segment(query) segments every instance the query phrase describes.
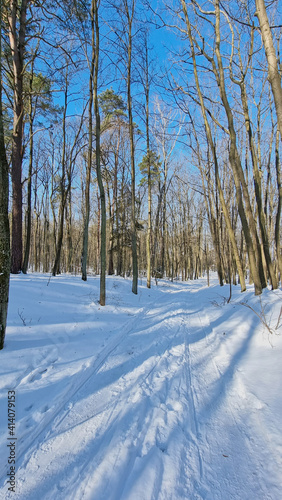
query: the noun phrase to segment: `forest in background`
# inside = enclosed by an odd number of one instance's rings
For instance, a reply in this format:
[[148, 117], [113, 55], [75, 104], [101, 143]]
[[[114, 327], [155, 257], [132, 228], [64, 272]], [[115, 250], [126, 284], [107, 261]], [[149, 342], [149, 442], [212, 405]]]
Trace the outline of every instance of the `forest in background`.
[[267, 286], [278, 287], [281, 273], [281, 157], [282, 103], [280, 50], [281, 30], [281, 7], [278, 1], [184, 1], [109, 0], [73, 1], [1, 0], [1, 82], [0, 123], [1, 174], [0, 219], [1, 247], [0, 257], [1, 333], [3, 347], [7, 308], [9, 274], [30, 271], [58, 273], [67, 272], [80, 274], [85, 281], [89, 273], [100, 274], [100, 304], [106, 304], [106, 274], [132, 275], [132, 292], [138, 293], [138, 276], [146, 275], [148, 288], [152, 278], [193, 279], [212, 269], [217, 271], [220, 284], [238, 282], [244, 292], [247, 280], [253, 282], [257, 296]]

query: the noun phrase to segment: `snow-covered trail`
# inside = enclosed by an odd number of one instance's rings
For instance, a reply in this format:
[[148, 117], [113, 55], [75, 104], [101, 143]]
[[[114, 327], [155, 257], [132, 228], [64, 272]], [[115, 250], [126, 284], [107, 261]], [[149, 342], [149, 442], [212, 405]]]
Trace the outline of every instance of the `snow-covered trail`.
[[[150, 290], [140, 286], [138, 298], [124, 294], [126, 283], [113, 278], [108, 307], [101, 311], [98, 305], [81, 295], [85, 318], [79, 310], [73, 319], [78, 328], [67, 328], [55, 341], [52, 332], [47, 333], [53, 343], [43, 349], [41, 363], [36, 367], [30, 362], [23, 377], [16, 377], [16, 387], [18, 394], [32, 384], [41, 398], [39, 406], [32, 402], [28, 407], [22, 394], [25, 410], [17, 425], [19, 434], [17, 484], [16, 493], [8, 493], [6, 484], [0, 483], [0, 494], [5, 491], [4, 499], [27, 500], [47, 499], [100, 500], [195, 500], [250, 500], [279, 500], [282, 484], [280, 410], [282, 406], [281, 391], [273, 373], [274, 394], [265, 394], [262, 355], [259, 366], [253, 362], [251, 351], [263, 349], [268, 353], [271, 348], [262, 334], [258, 318], [236, 301], [223, 308], [220, 304], [219, 287], [207, 288], [204, 281], [189, 284], [164, 282]], [[97, 316], [90, 328], [91, 334], [97, 333], [94, 343], [87, 346], [90, 337], [78, 339], [92, 312]], [[273, 370], [281, 353], [279, 340], [274, 357]], [[272, 300], [282, 298], [279, 290]], [[258, 330], [263, 344], [257, 342]]]

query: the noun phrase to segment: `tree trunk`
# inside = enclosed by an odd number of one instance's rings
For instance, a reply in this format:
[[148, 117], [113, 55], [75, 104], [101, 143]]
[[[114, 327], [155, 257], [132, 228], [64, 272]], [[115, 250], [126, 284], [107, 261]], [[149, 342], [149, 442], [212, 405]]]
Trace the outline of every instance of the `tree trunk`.
[[29, 128], [30, 126], [29, 135], [29, 163], [27, 191], [27, 202], [26, 225], [26, 237], [24, 259], [22, 269], [22, 273], [26, 274], [28, 267], [30, 250], [31, 238], [31, 188], [32, 184], [33, 162], [33, 123], [34, 119], [32, 101], [33, 72], [34, 64], [34, 59], [32, 63], [30, 78], [30, 84], [29, 89], [30, 93], [29, 98]]
[[63, 129], [62, 160], [61, 158], [62, 166], [62, 170], [60, 182], [60, 195], [61, 195], [59, 212], [58, 219], [58, 230], [56, 250], [55, 260], [52, 272], [53, 276], [60, 273], [60, 260], [63, 240], [64, 230], [64, 217], [65, 205], [67, 200], [67, 196], [68, 192], [66, 188], [66, 120], [68, 101], [68, 63], [66, 66], [65, 83], [66, 87], [65, 88], [64, 101], [63, 120], [62, 125]]
[[108, 201], [109, 227], [109, 244], [108, 255], [109, 253], [108, 262], [108, 275], [112, 275], [114, 274], [113, 253], [113, 249], [114, 229], [114, 224], [115, 202], [115, 197], [114, 193], [115, 189], [113, 187], [113, 200], [111, 204], [110, 193], [110, 189], [108, 179], [107, 177], [106, 179], [107, 195]]
[[[10, 239], [9, 228], [8, 205], [9, 182], [8, 177], [8, 164], [6, 156], [6, 152], [4, 138], [3, 115], [2, 110], [2, 48], [1, 43], [2, 39], [1, 26], [0, 27], [0, 350], [3, 349], [6, 329], [8, 305], [9, 293], [10, 263]], [[2, 0], [0, 0], [0, 19], [2, 19]]]
[[269, 241], [266, 229], [266, 225], [265, 216], [263, 208], [263, 205], [260, 174], [258, 166], [258, 161], [254, 143], [253, 138], [248, 106], [246, 90], [244, 81], [242, 80], [240, 84], [242, 105], [244, 110], [245, 124], [248, 136], [253, 168], [254, 183], [256, 200], [257, 203], [258, 215], [260, 229], [263, 247], [267, 269], [273, 289], [277, 289], [278, 286], [270, 254], [269, 245]]
[[82, 261], [81, 262], [82, 280], [87, 281], [87, 266], [88, 244], [89, 219], [90, 217], [90, 193], [91, 173], [92, 163], [93, 129], [92, 111], [93, 109], [93, 85], [95, 65], [95, 44], [94, 13], [94, 4], [92, 1], [91, 10], [91, 31], [92, 41], [91, 45], [92, 49], [89, 82], [89, 91], [88, 126], [88, 151], [86, 173], [85, 198], [85, 212], [83, 236]]
[[[228, 127], [230, 134], [230, 139], [229, 160], [233, 171], [236, 190], [237, 200], [239, 213], [241, 220], [246, 242], [250, 265], [250, 269], [254, 282], [256, 296], [262, 292], [262, 287], [266, 286], [263, 270], [260, 248], [257, 235], [256, 227], [252, 212], [251, 205], [249, 199], [249, 195], [244, 176], [236, 143], [236, 134], [234, 126], [232, 112], [227, 97], [225, 87], [224, 71], [222, 61], [220, 50], [220, 16], [219, 1], [215, 0], [216, 18], [216, 24], [215, 22], [216, 36], [215, 51], [218, 65], [218, 69], [216, 69], [214, 60], [214, 71], [217, 78], [221, 96], [222, 103], [224, 107], [228, 123]], [[244, 207], [241, 189], [244, 195], [244, 199], [246, 203], [246, 213]]]
[[167, 234], [166, 207], [167, 209], [166, 204], [167, 176], [167, 160], [165, 157], [164, 162], [164, 175], [163, 194], [162, 215], [162, 236], [161, 257], [161, 270], [163, 277], [165, 274], [165, 256], [167, 241]]
[[276, 216], [275, 223], [275, 240], [277, 260], [278, 264], [278, 268], [280, 275], [280, 280], [282, 280], [282, 259], [280, 241], [280, 225], [282, 206], [282, 192], [281, 171], [280, 167], [279, 148], [279, 131], [277, 134], [275, 153], [276, 175], [278, 194], [278, 200]]
[[[246, 290], [246, 286], [239, 256], [238, 250], [234, 233], [231, 223], [229, 215], [224, 198], [219, 177], [218, 168], [217, 156], [216, 151], [209, 124], [207, 119], [205, 106], [204, 103], [199, 83], [196, 62], [194, 47], [191, 30], [186, 7], [185, 2], [181, 0], [184, 5], [184, 10], [188, 31], [192, 52], [194, 72], [197, 90], [199, 96], [201, 107], [202, 115], [204, 120], [207, 138], [210, 147], [212, 152], [215, 168], [215, 173], [216, 183], [220, 199], [221, 206], [223, 211], [226, 223], [228, 230], [229, 237], [232, 245], [233, 254], [236, 262], [240, 277], [241, 289], [242, 292]], [[220, 265], [221, 275], [220, 279], [222, 285], [222, 274], [221, 263]], [[216, 244], [218, 247], [218, 240]], [[214, 236], [216, 234], [214, 230]]]
[[97, 198], [97, 204], [98, 208], [97, 213], [97, 240], [96, 265], [96, 274], [100, 274], [101, 272], [100, 253], [100, 248], [101, 242], [100, 244], [101, 236], [101, 206], [99, 193], [98, 189], [98, 185], [97, 188], [97, 194], [96, 192]]
[[128, 24], [128, 44], [127, 51], [128, 49], [127, 58], [127, 100], [129, 127], [130, 146], [131, 168], [131, 236], [132, 258], [132, 266], [133, 274], [132, 291], [135, 295], [138, 293], [138, 271], [137, 248], [136, 220], [135, 201], [135, 158], [134, 135], [134, 128], [132, 112], [131, 80], [132, 80], [131, 74], [132, 66], [132, 28], [135, 5], [135, 1], [133, 1], [131, 14], [129, 11], [129, 7], [127, 1], [125, 3], [126, 13]]
[[[68, 193], [68, 198], [67, 203], [65, 208], [65, 212], [67, 229], [67, 272], [71, 273], [73, 269], [73, 252], [72, 231], [72, 207], [71, 192], [71, 188]], [[69, 178], [69, 183], [71, 182]]]
[[274, 47], [272, 35], [268, 19], [264, 0], [256, 0], [256, 12], [255, 14], [258, 18], [260, 26], [262, 38], [265, 50], [267, 60], [268, 64], [268, 77], [271, 87], [274, 99], [275, 106], [277, 117], [278, 126], [280, 133], [280, 137], [282, 141], [282, 98], [281, 77], [279, 71], [275, 48]]
[[147, 288], [151, 288], [151, 238], [152, 228], [151, 230], [152, 222], [151, 212], [152, 210], [152, 195], [151, 176], [150, 153], [150, 143], [149, 120], [149, 94], [150, 90], [149, 81], [149, 71], [148, 48], [148, 42], [146, 34], [145, 36], [145, 87], [146, 109], [146, 145], [147, 149], [148, 169], [148, 223], [146, 239], [146, 245], [147, 267]]
[[101, 166], [101, 159], [100, 136], [101, 131], [100, 120], [98, 94], [98, 82], [99, 60], [100, 41], [99, 34], [98, 0], [92, 0], [95, 23], [95, 61], [94, 84], [94, 106], [96, 122], [95, 135], [96, 133], [96, 167], [98, 184], [99, 188], [101, 207], [101, 242], [100, 259], [101, 263], [100, 280], [100, 305], [104, 306], [106, 302], [106, 208], [105, 193], [102, 179]]
[[215, 171], [216, 183], [219, 194], [220, 201], [221, 205], [229, 236], [232, 248], [233, 254], [236, 264], [239, 276], [240, 283], [242, 292], [246, 291], [246, 287], [243, 270], [240, 259], [237, 245], [234, 232], [232, 226], [230, 219], [229, 213], [227, 209], [220, 181], [218, 169], [217, 157], [214, 151], [215, 165]]
[[[23, 102], [23, 86], [24, 64], [24, 54], [26, 30], [26, 17], [28, 0], [22, 0], [20, 8], [18, 4], [17, 0], [11, 0], [8, 18], [9, 32], [9, 38], [12, 56], [13, 66], [13, 81], [14, 89], [13, 116], [12, 157], [12, 167], [11, 171], [12, 181], [12, 189], [13, 195], [12, 200], [12, 236], [11, 259], [11, 272], [16, 274], [20, 272], [22, 268], [22, 172], [22, 154], [23, 132], [23, 119], [24, 115]], [[17, 20], [19, 20], [19, 27], [17, 27]]]

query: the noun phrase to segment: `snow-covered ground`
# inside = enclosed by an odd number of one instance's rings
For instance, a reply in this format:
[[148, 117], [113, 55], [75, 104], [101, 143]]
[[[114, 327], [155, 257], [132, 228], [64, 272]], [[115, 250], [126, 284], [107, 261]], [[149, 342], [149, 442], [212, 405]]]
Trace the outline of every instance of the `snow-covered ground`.
[[[282, 291], [265, 290], [261, 298], [255, 297], [251, 286], [243, 295], [236, 286], [229, 304], [225, 300], [229, 295], [229, 287], [220, 288], [214, 278], [209, 289], [205, 279], [189, 283], [161, 281], [148, 290], [145, 279], [139, 283], [139, 296], [131, 294], [131, 281], [116, 277], [107, 277], [107, 305], [103, 308], [98, 305], [99, 277], [90, 277], [85, 284], [79, 277], [63, 276], [49, 279], [47, 275], [31, 274], [11, 277], [11, 291], [5, 349], [0, 354], [0, 498], [18, 500], [233, 500], [281, 500], [282, 492], [282, 324], [275, 331], [282, 303]], [[263, 310], [273, 334], [269, 332], [255, 312], [262, 316]], [[14, 459], [16, 463], [16, 487], [13, 493], [13, 463]], [[15, 427], [13, 419], [14, 399], [16, 412]], [[254, 310], [242, 305], [243, 300]]]

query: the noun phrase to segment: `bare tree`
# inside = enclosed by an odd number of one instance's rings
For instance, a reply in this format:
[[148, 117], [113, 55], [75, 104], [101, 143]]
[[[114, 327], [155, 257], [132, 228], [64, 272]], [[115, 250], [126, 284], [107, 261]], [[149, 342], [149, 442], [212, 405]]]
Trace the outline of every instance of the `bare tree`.
[[269, 80], [271, 87], [274, 99], [275, 107], [277, 116], [278, 126], [280, 133], [280, 137], [282, 141], [282, 98], [281, 77], [278, 66], [278, 60], [275, 49], [272, 35], [266, 10], [265, 1], [263, 0], [256, 0], [256, 12], [255, 14], [258, 18], [260, 26], [261, 34], [265, 50], [267, 60], [268, 64], [268, 72]]
[[95, 32], [95, 63], [93, 88], [94, 94], [94, 106], [96, 125], [95, 124], [96, 147], [96, 167], [100, 198], [101, 206], [101, 241], [100, 258], [101, 262], [100, 281], [100, 305], [104, 306], [106, 302], [106, 209], [105, 194], [102, 177], [101, 166], [101, 150], [100, 139], [101, 131], [99, 107], [98, 94], [98, 80], [99, 62], [100, 44], [99, 25], [98, 0], [92, 0], [92, 11], [94, 16]]
[[130, 148], [131, 156], [131, 233], [132, 255], [132, 265], [133, 273], [132, 292], [136, 295], [138, 292], [138, 269], [137, 246], [136, 217], [135, 203], [136, 199], [135, 192], [135, 156], [134, 133], [132, 102], [132, 61], [133, 39], [133, 25], [135, 13], [135, 0], [127, 1], [129, 0], [123, 0], [124, 9], [127, 21], [127, 35], [128, 39], [127, 54], [127, 101], [129, 125]]
[[93, 147], [93, 87], [95, 68], [95, 31], [94, 22], [95, 24], [94, 15], [94, 3], [92, 0], [91, 7], [91, 11], [90, 15], [91, 21], [91, 59], [88, 63], [90, 72], [89, 77], [89, 93], [88, 116], [88, 148], [86, 170], [85, 199], [85, 209], [84, 224], [83, 235], [82, 258], [81, 266], [82, 274], [82, 280], [87, 281], [87, 267], [88, 245], [88, 238], [90, 211], [90, 191], [91, 175], [93, 155], [92, 153]]

